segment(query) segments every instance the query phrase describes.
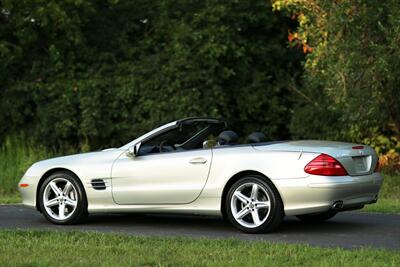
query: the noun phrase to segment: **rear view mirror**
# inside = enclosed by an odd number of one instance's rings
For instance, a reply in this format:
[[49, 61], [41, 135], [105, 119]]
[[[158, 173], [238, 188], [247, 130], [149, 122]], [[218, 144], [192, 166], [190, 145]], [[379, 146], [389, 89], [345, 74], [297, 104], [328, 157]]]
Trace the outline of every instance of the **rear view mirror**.
[[133, 158], [137, 156], [138, 156], [139, 151], [141, 144], [142, 143], [138, 143], [134, 145], [133, 145], [128, 148], [127, 156]]

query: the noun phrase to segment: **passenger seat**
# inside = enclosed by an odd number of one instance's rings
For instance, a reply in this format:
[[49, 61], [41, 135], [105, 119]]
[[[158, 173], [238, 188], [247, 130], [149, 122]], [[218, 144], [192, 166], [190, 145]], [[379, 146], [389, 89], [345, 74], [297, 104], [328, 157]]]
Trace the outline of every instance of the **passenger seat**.
[[247, 143], [257, 143], [266, 142], [267, 140], [267, 138], [265, 134], [261, 132], [252, 132], [247, 138]]

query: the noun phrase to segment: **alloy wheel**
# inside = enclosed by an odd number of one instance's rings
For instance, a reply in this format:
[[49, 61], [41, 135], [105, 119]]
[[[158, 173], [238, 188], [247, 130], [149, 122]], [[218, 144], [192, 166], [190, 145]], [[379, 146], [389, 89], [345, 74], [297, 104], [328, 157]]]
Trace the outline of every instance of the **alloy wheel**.
[[241, 225], [248, 228], [255, 228], [263, 224], [268, 218], [270, 214], [270, 197], [266, 189], [260, 184], [253, 182], [249, 182], [239, 186], [234, 192], [231, 198], [231, 208], [232, 214], [235, 220]]
[[44, 190], [43, 197], [43, 204], [47, 214], [54, 219], [60, 221], [65, 220], [71, 217], [75, 211], [77, 207], [78, 203], [78, 198], [77, 191], [75, 187], [71, 182], [66, 179], [62, 178], [55, 178], [49, 182], [46, 186]]

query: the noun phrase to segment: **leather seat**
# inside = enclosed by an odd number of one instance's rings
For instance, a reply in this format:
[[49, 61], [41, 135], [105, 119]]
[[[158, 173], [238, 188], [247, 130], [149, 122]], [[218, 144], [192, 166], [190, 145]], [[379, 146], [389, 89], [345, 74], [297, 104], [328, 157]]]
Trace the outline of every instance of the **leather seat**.
[[234, 145], [238, 143], [238, 136], [234, 131], [228, 130], [220, 133], [218, 137], [218, 145]]
[[247, 143], [257, 143], [266, 142], [267, 140], [267, 138], [265, 134], [261, 132], [252, 132], [247, 138]]

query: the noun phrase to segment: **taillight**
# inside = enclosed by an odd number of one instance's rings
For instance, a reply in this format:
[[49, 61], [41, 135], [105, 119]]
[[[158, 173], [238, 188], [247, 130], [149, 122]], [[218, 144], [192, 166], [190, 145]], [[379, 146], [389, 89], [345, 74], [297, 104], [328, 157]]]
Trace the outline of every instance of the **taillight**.
[[324, 154], [321, 154], [315, 158], [306, 165], [304, 169], [305, 172], [310, 174], [328, 176], [343, 176], [348, 175], [347, 172], [341, 164], [334, 158], [328, 155]]

